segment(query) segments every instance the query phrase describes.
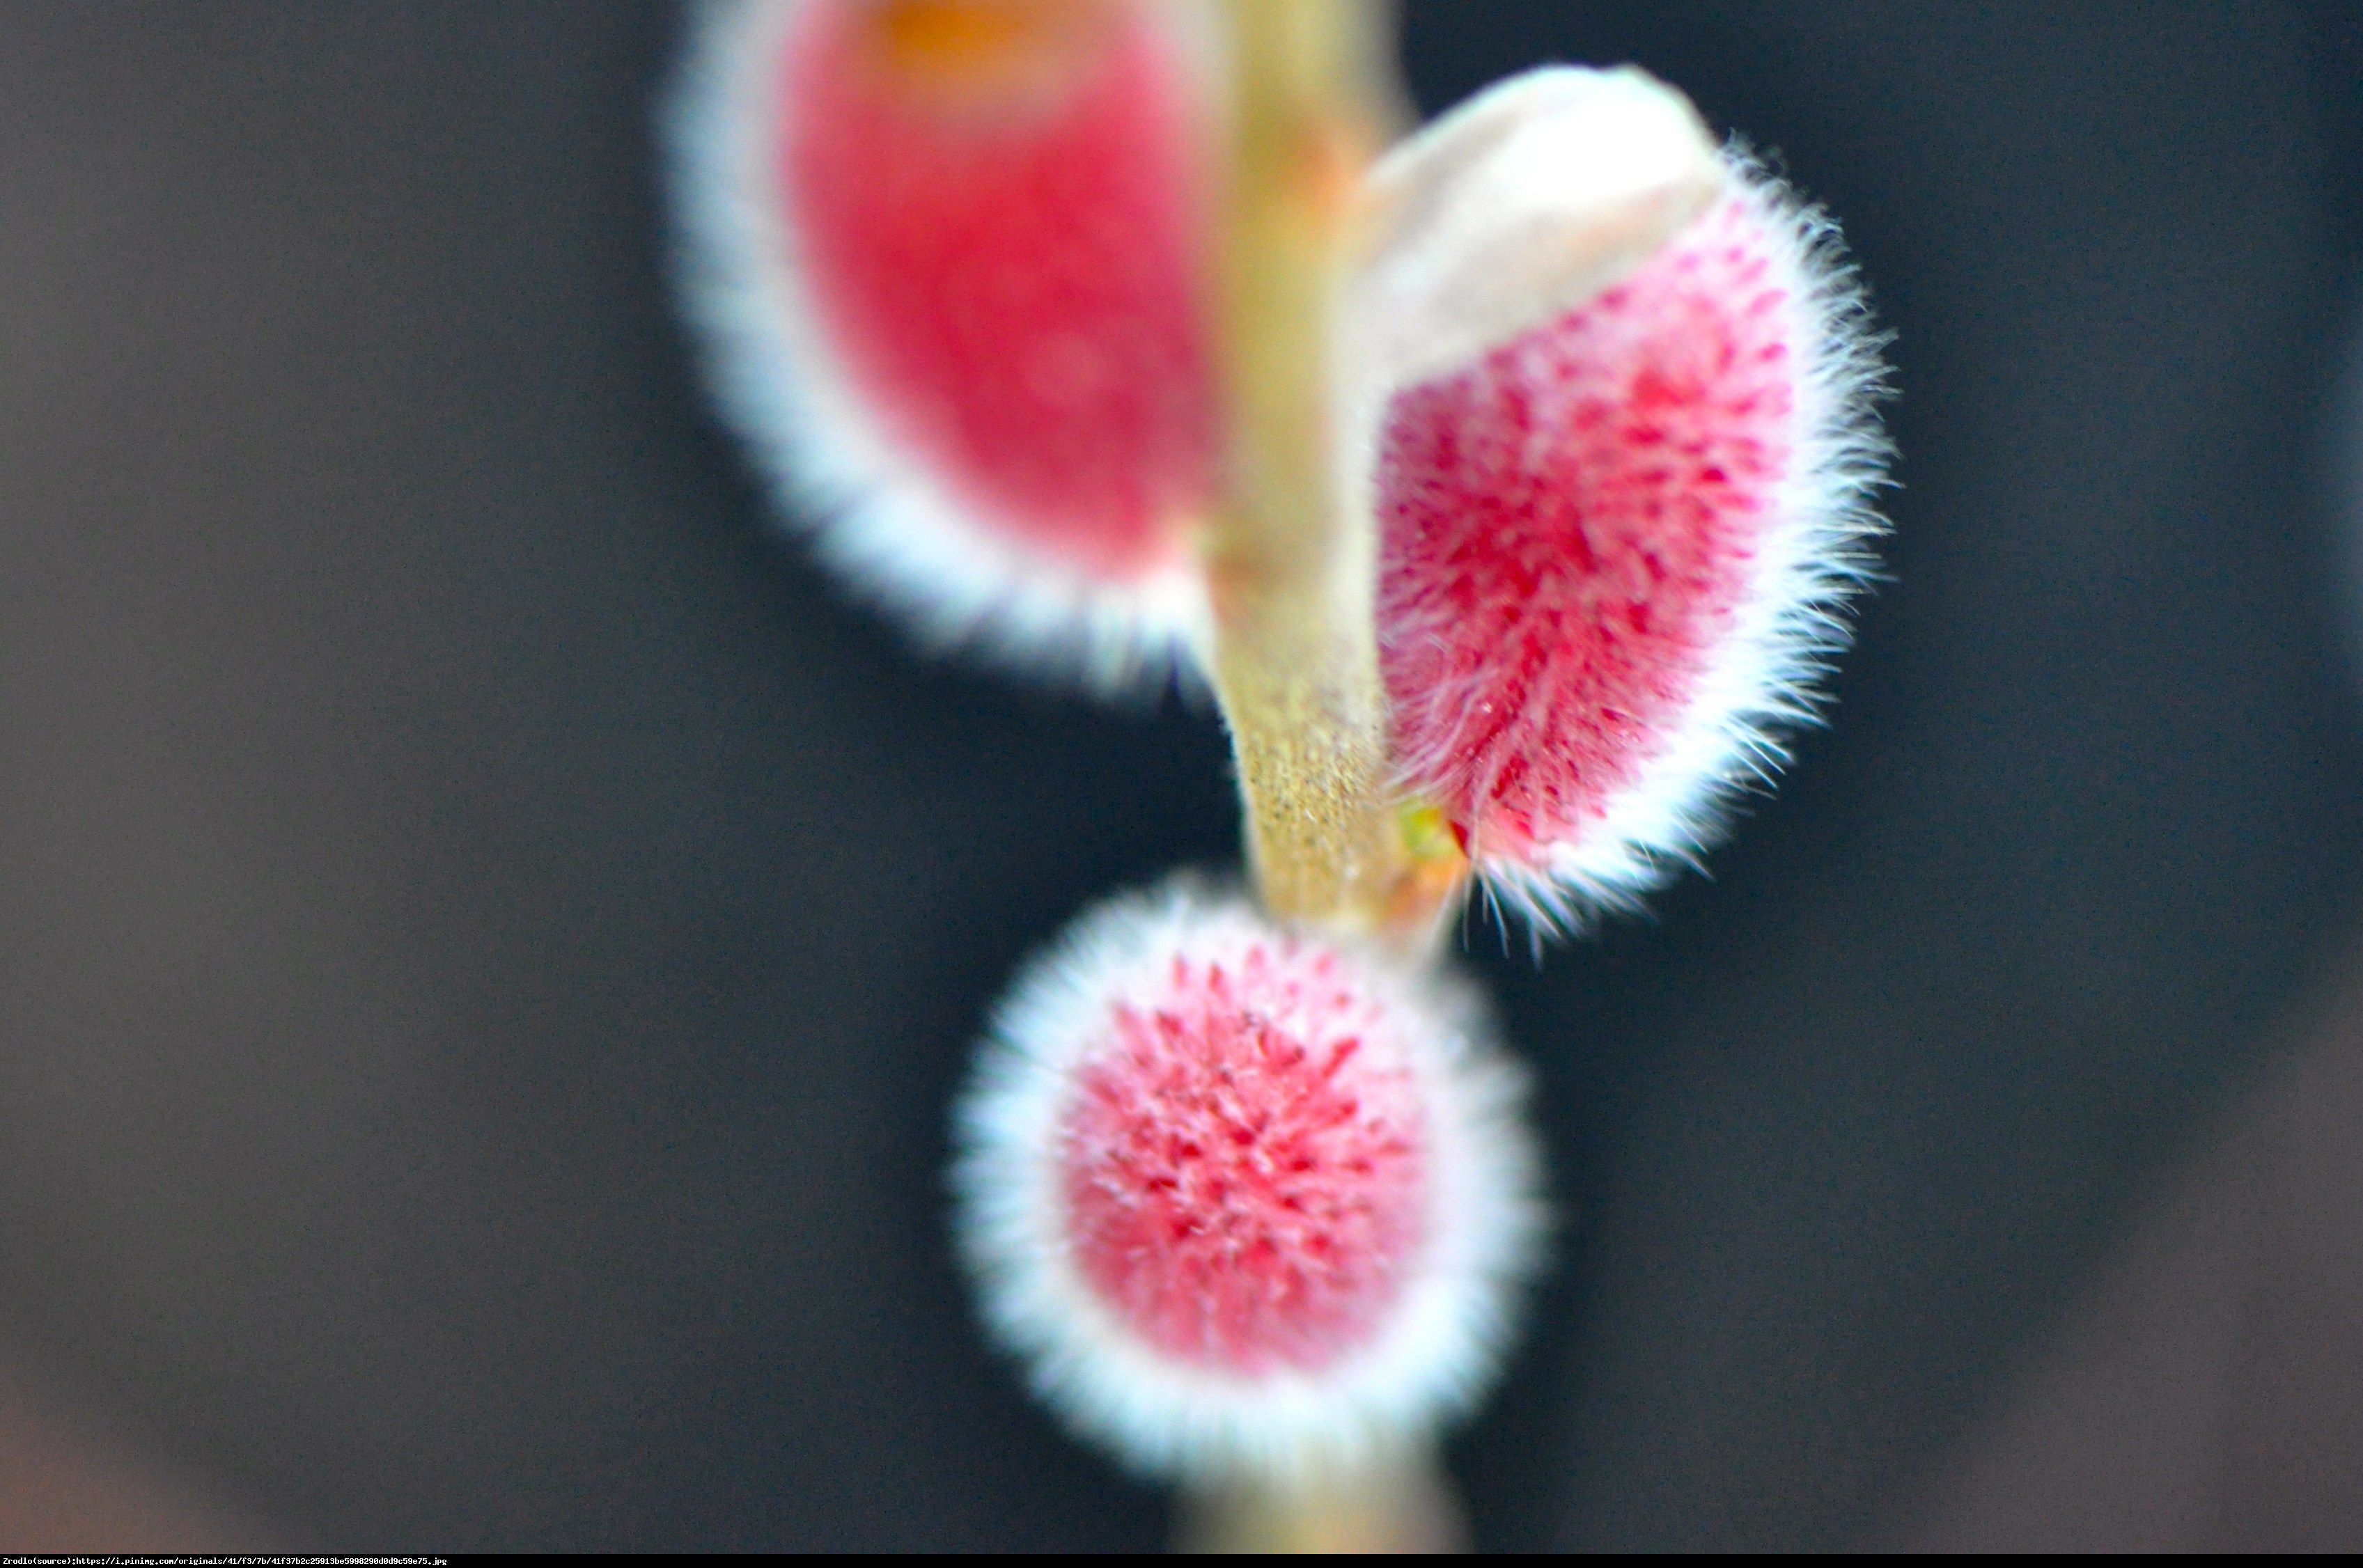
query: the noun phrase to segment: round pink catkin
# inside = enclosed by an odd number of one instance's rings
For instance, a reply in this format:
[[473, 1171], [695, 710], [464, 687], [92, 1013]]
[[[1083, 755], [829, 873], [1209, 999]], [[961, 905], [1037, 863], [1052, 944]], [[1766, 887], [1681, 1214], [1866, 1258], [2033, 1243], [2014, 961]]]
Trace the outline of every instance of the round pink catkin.
[[1279, 939], [1245, 944], [1236, 955], [1176, 951], [1163, 983], [1119, 999], [1108, 1010], [1106, 1040], [1080, 1066], [1058, 1135], [1070, 1250], [1081, 1275], [1128, 1326], [1161, 1352], [1214, 1370], [1255, 1376], [1286, 1365], [1315, 1373], [1367, 1342], [1395, 1306], [1427, 1240], [1428, 1117], [1415, 1071], [1385, 1037], [1402, 1022], [1360, 990], [1337, 953]]
[[1093, 911], [1028, 970], [1004, 1006], [960, 1113], [959, 1228], [992, 1327], [1027, 1364], [1038, 1390], [1082, 1431], [1149, 1473], [1299, 1470], [1355, 1462], [1420, 1437], [1471, 1403], [1498, 1364], [1518, 1286], [1534, 1266], [1541, 1228], [1535, 1152], [1523, 1119], [1521, 1076], [1491, 1047], [1473, 998], [1448, 977], [1403, 975], [1378, 955], [1278, 928], [1241, 900], [1184, 880]]

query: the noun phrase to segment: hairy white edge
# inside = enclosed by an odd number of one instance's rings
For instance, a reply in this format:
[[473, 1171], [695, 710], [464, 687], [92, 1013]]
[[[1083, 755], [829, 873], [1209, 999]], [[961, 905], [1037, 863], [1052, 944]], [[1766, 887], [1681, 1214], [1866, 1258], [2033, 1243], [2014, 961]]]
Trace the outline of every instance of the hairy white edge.
[[1060, 1131], [1078, 1070], [1094, 1044], [1104, 1044], [1115, 1002], [1159, 997], [1175, 953], [1224, 960], [1281, 934], [1244, 901], [1182, 878], [1092, 911], [1037, 959], [1002, 1006], [957, 1115], [960, 1154], [954, 1174], [961, 1250], [981, 1284], [984, 1317], [1002, 1342], [1027, 1364], [1036, 1390], [1077, 1428], [1144, 1474], [1209, 1478], [1242, 1473], [1302, 1477], [1337, 1473], [1398, 1451], [1472, 1406], [1492, 1379], [1512, 1334], [1519, 1286], [1536, 1268], [1546, 1227], [1537, 1154], [1524, 1118], [1525, 1075], [1491, 1045], [1475, 995], [1442, 975], [1409, 979], [1383, 961], [1340, 946], [1348, 972], [1398, 1025], [1379, 1046], [1398, 1051], [1414, 1070], [1426, 1116], [1429, 1209], [1423, 1251], [1396, 1306], [1370, 1341], [1321, 1371], [1234, 1376], [1165, 1356], [1129, 1331], [1101, 1300], [1072, 1262], [1059, 1174]]
[[[1020, 671], [1049, 670], [1108, 691], [1158, 686], [1195, 671], [1212, 624], [1201, 576], [1189, 550], [1137, 581], [1112, 583], [1012, 542], [968, 510], [890, 432], [847, 381], [799, 284], [798, 239], [773, 187], [771, 90], [789, 32], [810, 0], [706, 0], [693, 17], [693, 39], [665, 108], [679, 286], [721, 405], [793, 520], [810, 533], [819, 554], [861, 593], [893, 609], [934, 649], [971, 646]], [[1209, 42], [1183, 25], [1178, 7], [1158, 6], [1187, 57], [1205, 65]]]

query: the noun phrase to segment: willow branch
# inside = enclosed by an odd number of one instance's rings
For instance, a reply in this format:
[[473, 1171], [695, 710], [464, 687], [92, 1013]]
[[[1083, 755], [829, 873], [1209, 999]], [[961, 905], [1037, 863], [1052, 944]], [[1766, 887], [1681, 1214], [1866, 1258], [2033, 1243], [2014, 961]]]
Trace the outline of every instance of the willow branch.
[[1423, 932], [1459, 878], [1457, 864], [1437, 871], [1434, 834], [1405, 834], [1405, 815], [1391, 789], [1386, 713], [1374, 633], [1375, 547], [1370, 519], [1345, 504], [1336, 450], [1333, 323], [1352, 240], [1362, 175], [1390, 127], [1392, 105], [1381, 64], [1392, 8], [1360, 0], [1231, 0], [1234, 126], [1220, 275], [1221, 328], [1233, 430], [1229, 504], [1211, 533], [1207, 559], [1215, 621], [1214, 675], [1235, 745], [1247, 813], [1249, 858], [1265, 904], [1276, 915], [1355, 931]]

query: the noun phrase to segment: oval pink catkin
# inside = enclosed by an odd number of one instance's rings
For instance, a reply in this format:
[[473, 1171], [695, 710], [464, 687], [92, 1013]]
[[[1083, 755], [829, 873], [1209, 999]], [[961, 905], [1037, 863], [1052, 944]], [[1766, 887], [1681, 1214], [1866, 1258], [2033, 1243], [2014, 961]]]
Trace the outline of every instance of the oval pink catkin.
[[1379, 420], [1373, 498], [1380, 535], [1379, 632], [1397, 754], [1406, 783], [1441, 808], [1481, 878], [1545, 925], [1626, 901], [1706, 846], [1730, 794], [1783, 761], [1781, 730], [1811, 715], [1811, 684], [1847, 634], [1838, 613], [1866, 566], [1860, 542], [1880, 525], [1866, 503], [1884, 451], [1868, 410], [1880, 373], [1859, 299], [1828, 228], [1745, 160], [1727, 159], [1721, 196], [1620, 282], [1460, 366], [1394, 392]]
[[677, 116], [688, 288], [735, 421], [815, 525], [825, 554], [937, 640], [981, 639], [1006, 653], [1121, 680], [1141, 662], [1160, 668], [1204, 619], [1191, 538], [1212, 493], [1218, 432], [1204, 302], [1210, 148], [1204, 41], [1177, 7], [1148, 3], [1032, 0], [986, 6], [942, 0], [745, 0], [714, 8]]

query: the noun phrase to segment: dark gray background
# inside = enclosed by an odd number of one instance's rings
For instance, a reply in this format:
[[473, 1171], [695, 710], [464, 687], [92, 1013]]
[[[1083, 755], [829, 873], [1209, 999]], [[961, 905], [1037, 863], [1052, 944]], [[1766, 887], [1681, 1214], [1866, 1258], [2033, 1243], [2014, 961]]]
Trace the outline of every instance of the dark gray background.
[[[941, 1237], [945, 1108], [979, 1017], [1023, 954], [1104, 893], [1237, 852], [1224, 742], [1204, 712], [1111, 712], [914, 655], [776, 538], [740, 456], [710, 414], [668, 303], [649, 111], [681, 27], [671, 10], [586, 5], [9, 5], [0, 7], [0, 1340], [61, 1395], [168, 1465], [338, 1546], [1149, 1547], [1164, 1505], [1059, 1435], [978, 1342]], [[2324, 407], [2363, 273], [2363, 39], [2344, 6], [1710, 6], [1414, 4], [1406, 60], [1428, 109], [1537, 60], [1640, 61], [1768, 149], [1841, 217], [1897, 346], [1898, 529], [1826, 730], [1702, 878], [1537, 968], [1480, 929], [1470, 944], [1540, 1075], [1567, 1243], [1506, 1388], [1454, 1452], [1485, 1546], [1836, 1545], [1893, 1531], [2057, 1331], [2162, 1173], [2267, 1067], [2355, 923], [2363, 880], [2363, 735], [2335, 620]]]

